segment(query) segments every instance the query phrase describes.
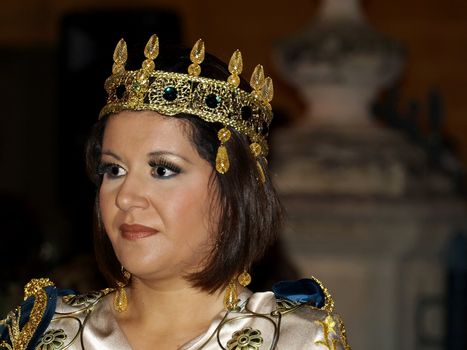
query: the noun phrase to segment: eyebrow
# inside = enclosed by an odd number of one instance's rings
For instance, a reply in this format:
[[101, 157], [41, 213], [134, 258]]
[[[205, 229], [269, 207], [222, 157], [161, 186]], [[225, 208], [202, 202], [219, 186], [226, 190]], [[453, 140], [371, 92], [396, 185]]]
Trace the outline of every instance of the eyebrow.
[[[192, 162], [186, 158], [178, 154], [168, 151], [156, 151], [148, 153], [148, 156], [151, 157], [170, 156], [174, 156], [183, 160], [191, 164], [192, 164]], [[102, 151], [101, 155], [107, 155], [112, 157], [116, 159], [117, 160], [122, 161], [122, 159], [117, 155], [111, 151], [107, 150], [103, 150], [105, 151]]]
[[168, 151], [155, 151], [150, 153], [147, 155], [151, 157], [164, 156], [174, 156], [183, 160], [188, 163], [192, 164], [192, 161], [178, 154]]
[[117, 155], [111, 151], [108, 151], [106, 150], [101, 152], [101, 155], [107, 155], [112, 157], [120, 161], [122, 161], [122, 159]]

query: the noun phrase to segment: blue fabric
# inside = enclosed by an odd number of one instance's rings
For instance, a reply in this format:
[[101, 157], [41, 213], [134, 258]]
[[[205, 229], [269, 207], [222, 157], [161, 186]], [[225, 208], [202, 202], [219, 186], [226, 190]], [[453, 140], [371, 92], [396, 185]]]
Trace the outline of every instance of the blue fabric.
[[311, 279], [301, 279], [294, 281], [282, 281], [277, 283], [273, 285], [272, 290], [277, 298], [281, 299], [285, 299], [294, 302], [302, 303], [306, 303], [310, 305], [315, 307], [320, 308], [324, 307], [325, 303], [325, 296], [324, 292], [319, 284], [315, 281]]
[[[57, 297], [76, 293], [75, 291], [68, 289], [58, 289], [53, 286], [49, 286], [44, 289], [48, 297], [47, 304], [43, 317], [37, 328], [26, 349], [27, 350], [34, 350], [38, 341], [39, 341], [40, 337], [46, 330], [55, 312], [56, 307]], [[20, 331], [28, 321], [35, 302], [35, 297], [31, 296], [21, 304], [21, 313], [19, 321]], [[6, 341], [10, 344], [10, 341], [7, 327], [3, 326], [0, 326], [0, 341]]]

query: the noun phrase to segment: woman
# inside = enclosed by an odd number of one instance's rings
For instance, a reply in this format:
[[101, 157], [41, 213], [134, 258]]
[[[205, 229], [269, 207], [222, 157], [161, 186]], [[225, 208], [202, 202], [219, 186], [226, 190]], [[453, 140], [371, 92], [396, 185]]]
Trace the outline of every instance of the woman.
[[47, 279], [33, 280], [25, 288], [25, 303], [0, 324], [0, 349], [235, 349], [349, 349], [342, 320], [332, 313], [333, 303], [326, 289], [315, 279], [276, 283], [271, 292], [253, 294], [245, 288], [251, 280], [248, 270], [274, 240], [281, 221], [281, 208], [266, 168], [267, 135], [272, 116], [270, 104], [273, 92], [271, 79], [264, 77], [262, 66], [257, 66], [251, 78], [251, 92], [239, 75], [242, 70], [242, 58], [238, 49], [232, 56], [228, 68], [212, 56], [205, 57], [204, 44], [200, 39], [189, 54], [167, 55], [177, 58], [175, 63], [158, 59], [159, 46], [157, 37], [152, 35], [144, 51], [146, 57], [140, 69], [126, 72], [127, 48], [122, 39], [115, 50], [112, 74], [105, 83], [108, 99], [90, 138], [87, 149], [88, 168], [97, 186], [95, 245], [99, 267], [114, 288], [82, 295], [58, 289]]

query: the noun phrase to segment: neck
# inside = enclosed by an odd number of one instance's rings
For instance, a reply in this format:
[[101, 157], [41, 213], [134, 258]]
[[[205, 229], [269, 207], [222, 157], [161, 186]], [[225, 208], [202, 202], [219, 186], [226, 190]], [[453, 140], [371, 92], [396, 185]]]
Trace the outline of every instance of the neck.
[[132, 282], [131, 286], [127, 289], [128, 295], [128, 310], [120, 315], [123, 320], [139, 323], [142, 326], [155, 326], [170, 325], [170, 327], [183, 327], [188, 324], [192, 326], [199, 323], [199, 328], [207, 328], [212, 321], [223, 309], [223, 290], [212, 294], [193, 288], [185, 281], [181, 281], [153, 284], [135, 278]]

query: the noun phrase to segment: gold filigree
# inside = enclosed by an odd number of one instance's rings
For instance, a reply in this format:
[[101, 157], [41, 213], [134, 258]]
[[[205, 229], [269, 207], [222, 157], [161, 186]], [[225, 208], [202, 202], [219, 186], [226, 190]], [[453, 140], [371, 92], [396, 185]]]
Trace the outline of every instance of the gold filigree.
[[50, 329], [44, 333], [40, 339], [35, 349], [36, 350], [57, 350], [62, 349], [66, 339], [67, 339], [67, 335], [63, 329]]
[[227, 350], [258, 350], [263, 343], [263, 339], [260, 331], [256, 329], [252, 329], [251, 327], [248, 327], [234, 333], [233, 332], [232, 338], [228, 341], [227, 346]]

